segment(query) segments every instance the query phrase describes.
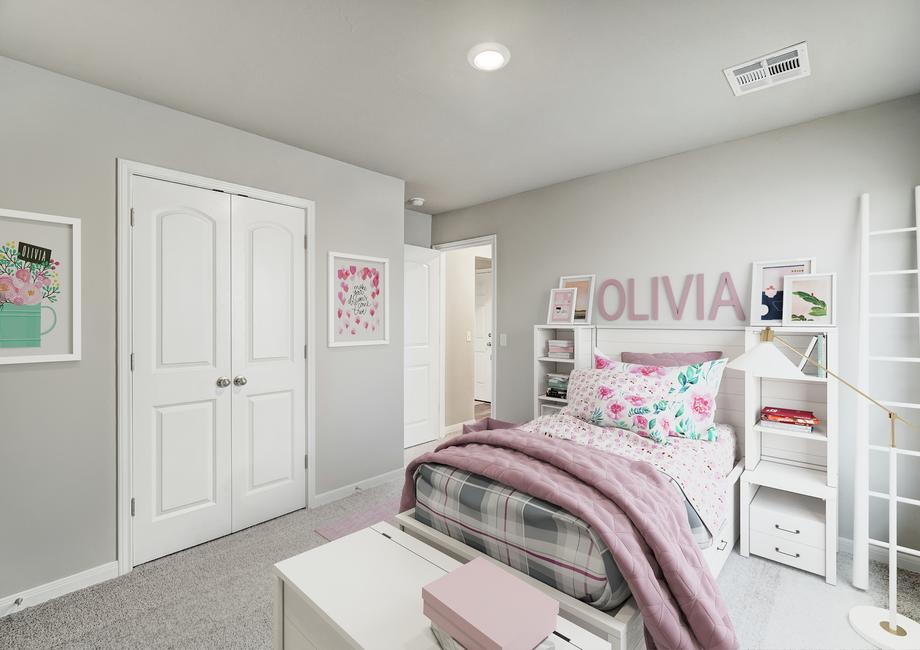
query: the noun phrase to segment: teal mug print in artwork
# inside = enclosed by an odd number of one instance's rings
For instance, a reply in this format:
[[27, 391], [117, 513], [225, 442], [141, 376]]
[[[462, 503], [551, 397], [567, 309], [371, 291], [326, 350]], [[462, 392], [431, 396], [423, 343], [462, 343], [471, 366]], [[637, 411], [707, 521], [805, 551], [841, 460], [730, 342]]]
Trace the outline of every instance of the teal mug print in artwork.
[[[8, 241], [0, 246], [0, 348], [41, 348], [41, 337], [53, 330], [57, 323], [57, 315], [51, 304], [56, 303], [61, 291], [58, 269], [61, 262], [50, 258], [50, 251], [21, 242]], [[43, 309], [51, 312], [51, 323], [43, 330], [41, 325]]]

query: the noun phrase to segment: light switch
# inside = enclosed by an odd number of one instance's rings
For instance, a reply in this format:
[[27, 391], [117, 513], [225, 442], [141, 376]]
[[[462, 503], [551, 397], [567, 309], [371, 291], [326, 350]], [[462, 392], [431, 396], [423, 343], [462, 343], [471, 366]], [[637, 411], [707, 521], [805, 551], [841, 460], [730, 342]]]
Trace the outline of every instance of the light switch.
[[472, 340], [472, 333], [469, 331], [467, 331], [466, 334], [466, 342], [471, 342]]
[[499, 344], [502, 348], [507, 346], [507, 334], [505, 333], [500, 333], [499, 338]]

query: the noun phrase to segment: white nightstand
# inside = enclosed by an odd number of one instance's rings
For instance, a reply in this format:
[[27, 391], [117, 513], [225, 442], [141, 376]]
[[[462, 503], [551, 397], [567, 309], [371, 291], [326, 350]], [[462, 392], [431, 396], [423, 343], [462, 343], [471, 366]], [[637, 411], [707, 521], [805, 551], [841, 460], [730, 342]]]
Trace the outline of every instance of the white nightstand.
[[[273, 630], [273, 643], [276, 650], [310, 649], [333, 650], [346, 648], [436, 650], [440, 647], [430, 629], [430, 621], [422, 612], [422, 587], [462, 564], [386, 523], [380, 523], [278, 563], [274, 568], [276, 579]], [[558, 617], [555, 641], [556, 650], [609, 650], [610, 644], [564, 619]]]

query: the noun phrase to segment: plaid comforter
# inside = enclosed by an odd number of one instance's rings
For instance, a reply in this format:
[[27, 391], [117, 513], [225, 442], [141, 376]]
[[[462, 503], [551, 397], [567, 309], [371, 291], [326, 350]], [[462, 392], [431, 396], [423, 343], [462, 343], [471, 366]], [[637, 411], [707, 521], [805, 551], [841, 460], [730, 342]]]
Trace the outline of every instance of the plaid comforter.
[[[615, 608], [628, 598], [630, 591], [606, 546], [599, 536], [579, 518], [556, 506], [478, 475], [439, 464], [421, 464], [415, 472], [416, 498], [415, 519], [498, 560], [556, 589], [603, 610]], [[693, 508], [687, 503], [688, 518], [695, 539], [702, 548], [709, 545], [711, 537]]]

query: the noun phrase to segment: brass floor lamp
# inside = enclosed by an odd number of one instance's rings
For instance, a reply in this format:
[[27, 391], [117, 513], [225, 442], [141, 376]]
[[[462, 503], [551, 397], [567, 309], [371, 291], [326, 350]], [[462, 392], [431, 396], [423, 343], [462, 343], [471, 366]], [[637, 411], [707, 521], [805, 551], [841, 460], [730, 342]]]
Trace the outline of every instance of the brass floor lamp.
[[792, 345], [775, 334], [771, 327], [766, 327], [761, 333], [761, 341], [754, 347], [730, 362], [726, 367], [760, 376], [784, 379], [799, 379], [804, 375], [775, 344], [778, 343], [818, 368], [886, 412], [890, 423], [889, 478], [889, 606], [888, 610], [879, 607], [865, 606], [854, 606], [849, 613], [849, 622], [856, 632], [865, 639], [879, 648], [895, 650], [920, 649], [920, 624], [897, 613], [897, 479], [896, 426], [898, 421], [911, 424], [895, 412], [857, 387], [795, 349]]

